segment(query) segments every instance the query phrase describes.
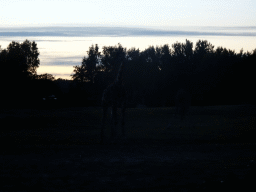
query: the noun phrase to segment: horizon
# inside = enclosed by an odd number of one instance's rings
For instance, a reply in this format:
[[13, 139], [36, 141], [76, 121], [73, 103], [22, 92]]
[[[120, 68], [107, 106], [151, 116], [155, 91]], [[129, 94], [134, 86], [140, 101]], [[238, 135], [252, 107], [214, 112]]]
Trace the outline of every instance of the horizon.
[[184, 43], [186, 39], [193, 42], [193, 49], [198, 40], [206, 40], [214, 45], [214, 49], [220, 46], [239, 53], [242, 48], [244, 52], [252, 52], [256, 47], [256, 27], [245, 28], [244, 26], [237, 27], [171, 27], [168, 29], [136, 28], [122, 27], [79, 27], [79, 31], [74, 31], [78, 28], [70, 27], [49, 27], [44, 27], [32, 28], [30, 27], [0, 28], [0, 44], [2, 49], [5, 49], [13, 41], [21, 43], [27, 40], [36, 42], [40, 55], [39, 54], [40, 64], [37, 73], [42, 74], [46, 73], [51, 74], [56, 78], [71, 79], [71, 75], [73, 72], [73, 66], [81, 65], [83, 57], [87, 55], [87, 51], [91, 45], [99, 44], [98, 45], [101, 52], [104, 46], [114, 46], [119, 43], [125, 48], [129, 49], [133, 47], [142, 51], [151, 46], [162, 46], [166, 44], [170, 46], [177, 42]]
[[[126, 1], [114, 0], [106, 1], [102, 0], [88, 1], [73, 0], [75, 1], [60, 0], [44, 1], [21, 0], [19, 1], [12, 0], [6, 1], [1, 0], [0, 15], [0, 44], [2, 49], [6, 48], [12, 41], [22, 42], [26, 39], [37, 43], [40, 54], [40, 66], [37, 71], [42, 74], [46, 72], [55, 75], [65, 74], [65, 78], [70, 78], [67, 73], [71, 74], [72, 66], [80, 64], [88, 49], [93, 44], [98, 44], [100, 49], [104, 46], [113, 46], [119, 43], [128, 49], [134, 47], [142, 50], [150, 46], [169, 44], [170, 46], [177, 41], [182, 43], [187, 39], [193, 42], [194, 46], [197, 40], [206, 40], [216, 47], [221, 46], [238, 52], [242, 49], [250, 52], [255, 49], [256, 41], [256, 17], [255, 13], [256, 1], [246, 0], [228, 1], [212, 0], [205, 1], [199, 0], [184, 0], [172, 2], [166, 0], [152, 1], [151, 2], [134, 0]], [[79, 32], [73, 30], [79, 28]]]

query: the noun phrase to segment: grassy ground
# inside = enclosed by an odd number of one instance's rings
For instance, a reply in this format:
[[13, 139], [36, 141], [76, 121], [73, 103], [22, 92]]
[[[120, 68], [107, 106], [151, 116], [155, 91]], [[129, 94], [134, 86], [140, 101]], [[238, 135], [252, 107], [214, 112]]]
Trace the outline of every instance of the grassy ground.
[[[102, 108], [68, 108], [43, 110], [33, 109], [5, 110], [0, 112], [2, 153], [0, 159], [2, 167], [0, 176], [1, 178], [0, 191], [32, 191], [39, 188], [48, 191], [81, 191], [90, 190], [113, 191], [139, 191], [143, 190], [154, 191], [166, 191], [171, 189], [175, 191], [206, 190], [214, 188], [219, 189], [230, 189], [231, 186], [236, 188], [247, 186], [253, 182], [249, 174], [255, 174], [255, 106], [213, 106], [211, 107], [191, 107], [190, 111], [184, 122], [180, 122], [174, 115], [174, 108], [161, 108], [127, 109], [126, 119], [127, 141], [116, 144], [99, 145], [102, 112]], [[110, 126], [108, 121], [106, 138], [110, 138]]]
[[[203, 142], [230, 142], [231, 140], [244, 139], [248, 142], [254, 139], [250, 133], [254, 132], [255, 118], [255, 111], [254, 107], [236, 106], [216, 106], [212, 107], [192, 107], [184, 122], [180, 122], [174, 115], [174, 108], [163, 108], [127, 109], [126, 116], [126, 131], [128, 140], [132, 143], [146, 140], [159, 143], [192, 142], [198, 141]], [[43, 144], [64, 144], [68, 145], [77, 144], [99, 144], [102, 113], [102, 108], [64, 108], [62, 109], [54, 109], [44, 110], [26, 109], [2, 111], [1, 116], [2, 126], [1, 130], [3, 139], [12, 143]], [[107, 123], [107, 128], [106, 137], [110, 138], [110, 117]], [[121, 129], [118, 133], [121, 134]]]

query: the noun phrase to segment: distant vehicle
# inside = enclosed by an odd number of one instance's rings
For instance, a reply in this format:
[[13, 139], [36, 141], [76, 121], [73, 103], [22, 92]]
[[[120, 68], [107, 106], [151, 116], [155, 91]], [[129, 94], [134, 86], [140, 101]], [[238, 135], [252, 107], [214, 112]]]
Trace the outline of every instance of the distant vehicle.
[[44, 97], [43, 100], [46, 101], [51, 101], [56, 100], [58, 99], [54, 96], [56, 95], [49, 95], [51, 96]]

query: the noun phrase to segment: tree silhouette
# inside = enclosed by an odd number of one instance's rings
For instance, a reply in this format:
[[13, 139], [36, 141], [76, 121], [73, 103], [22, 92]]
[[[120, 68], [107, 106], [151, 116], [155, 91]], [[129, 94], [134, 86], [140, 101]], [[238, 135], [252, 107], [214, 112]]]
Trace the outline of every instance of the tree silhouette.
[[139, 96], [139, 90], [141, 87], [141, 75], [143, 71], [141, 64], [142, 63], [139, 49], [133, 48], [132, 48], [127, 51], [127, 64], [123, 74], [124, 78], [125, 83], [126, 81], [128, 104], [126, 105], [130, 106], [135, 107]]
[[28, 67], [28, 72], [33, 75], [36, 75], [36, 68], [39, 67], [40, 62], [39, 57], [38, 59], [39, 54], [38, 50], [37, 45], [33, 40], [32, 44], [30, 41], [26, 40], [21, 44], [21, 48], [24, 52], [26, 60], [26, 63]]
[[198, 54], [202, 56], [208, 53], [213, 53], [214, 51], [214, 47], [211, 43], [206, 40], [201, 40], [197, 41], [195, 49], [195, 54]]
[[102, 53], [103, 53], [101, 61], [102, 61], [102, 69], [105, 73], [105, 77], [104, 75], [105, 81], [105, 86], [106, 86], [113, 82], [115, 77], [117, 74], [119, 69], [120, 63], [124, 62], [124, 68], [126, 68], [127, 56], [127, 52], [125, 47], [124, 49], [120, 43], [119, 42], [117, 46], [107, 46], [109, 47], [104, 46], [103, 49]]
[[100, 63], [100, 54], [98, 45], [96, 43], [95, 48], [93, 44], [90, 48], [89, 46], [89, 51], [87, 51], [88, 57], [85, 57], [83, 58], [81, 66], [75, 66], [74, 72], [75, 73], [71, 75], [73, 80], [79, 81], [82, 82], [89, 82], [93, 83], [94, 82], [94, 78], [97, 72], [97, 65], [101, 64]]
[[21, 76], [26, 77], [30, 76], [31, 77], [36, 75], [36, 70], [39, 66], [40, 62], [38, 58], [39, 54], [36, 42], [31, 42], [27, 40], [26, 40], [22, 43], [14, 42], [14, 41], [8, 45], [7, 50], [7, 57], [5, 65], [6, 69], [5, 69], [8, 74], [8, 76], [12, 74], [12, 76], [15, 76], [21, 78]]
[[[234, 51], [219, 47], [215, 51], [213, 45], [206, 40], [198, 40], [194, 49], [192, 41], [187, 40], [183, 43], [175, 42], [170, 49], [169, 45], [159, 46], [150, 46], [143, 51], [138, 49], [132, 48], [127, 51], [120, 43], [116, 46], [104, 46], [102, 53], [95, 54], [92, 47], [88, 50], [88, 55], [94, 55], [84, 59], [82, 65], [78, 67], [76, 65], [74, 78], [86, 83], [80, 86], [86, 89], [89, 98], [96, 94], [100, 95], [109, 83], [113, 82], [118, 70], [118, 66], [121, 62], [125, 62], [124, 69], [124, 80], [127, 88], [127, 103], [134, 107], [138, 104], [142, 104], [150, 106], [171, 106], [175, 105], [175, 99], [177, 90], [181, 87], [186, 88], [191, 96], [191, 100], [194, 105], [214, 105], [220, 103], [238, 103], [242, 100], [230, 99], [235, 94], [242, 90], [247, 93], [251, 93], [247, 90], [253, 80], [252, 75], [253, 70], [252, 65], [255, 61], [255, 57], [251, 57], [256, 51], [243, 53], [242, 49], [237, 55]], [[93, 86], [88, 85], [93, 82]]]
[[185, 57], [185, 61], [186, 63], [191, 65], [193, 61], [192, 62], [193, 56], [193, 43], [186, 39], [186, 42], [182, 44], [183, 53]]
[[194, 52], [194, 56], [195, 60], [194, 63], [196, 63], [198, 65], [201, 61], [201, 60], [206, 54], [210, 54], [214, 53], [214, 47], [211, 43], [206, 40], [198, 40], [196, 43], [196, 44]]
[[0, 68], [1, 72], [0, 81], [0, 85], [4, 93], [1, 97], [4, 100], [13, 104], [13, 105], [21, 103], [27, 103], [30, 97], [31, 99], [34, 91], [31, 89], [34, 85], [31, 80], [36, 78], [36, 70], [39, 66], [40, 62], [38, 58], [39, 54], [36, 43], [25, 40], [22, 44], [14, 41], [11, 42], [6, 49], [0, 50]]
[[103, 49], [102, 63], [104, 67], [106, 72], [108, 72], [112, 71], [115, 73], [118, 71], [120, 63], [125, 61], [126, 59], [126, 48], [123, 48], [121, 44], [119, 42], [117, 46], [104, 46]]
[[47, 80], [54, 81], [55, 79], [53, 75], [46, 73], [45, 74], [37, 75], [36, 79], [41, 80]]

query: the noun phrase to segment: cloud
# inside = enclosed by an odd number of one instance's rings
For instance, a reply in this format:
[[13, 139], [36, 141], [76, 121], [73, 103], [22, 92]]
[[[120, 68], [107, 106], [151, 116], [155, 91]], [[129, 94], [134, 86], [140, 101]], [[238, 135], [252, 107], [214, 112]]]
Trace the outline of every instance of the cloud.
[[132, 36], [256, 36], [256, 27], [201, 27], [181, 28], [183, 27], [177, 28], [161, 29], [153, 28], [155, 29], [149, 28], [145, 28], [111, 27], [49, 27], [33, 28], [0, 28], [0, 36], [10, 37], [19, 36], [25, 37], [29, 36], [38, 37], [46, 36], [51, 37], [102, 37], [107, 36], [107, 37], [111, 36], [115, 37]]
[[72, 56], [68, 57], [54, 57], [48, 58], [50, 57], [45, 58], [41, 58], [44, 60], [43, 65], [46, 66], [73, 66], [80, 65], [82, 61], [82, 57], [80, 56]]

